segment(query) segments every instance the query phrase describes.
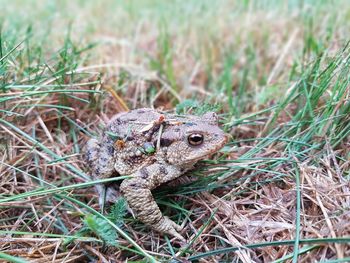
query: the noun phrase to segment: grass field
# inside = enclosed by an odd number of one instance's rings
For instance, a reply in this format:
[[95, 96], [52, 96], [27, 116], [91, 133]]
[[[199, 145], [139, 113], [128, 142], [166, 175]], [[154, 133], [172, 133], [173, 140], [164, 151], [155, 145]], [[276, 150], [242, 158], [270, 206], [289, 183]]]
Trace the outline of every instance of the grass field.
[[[350, 117], [350, 3], [345, 0], [333, 1], [303, 0], [209, 1], [113, 0], [89, 1], [0, 0], [0, 262], [277, 262], [350, 262]], [[232, 136], [230, 142], [210, 160], [204, 160], [198, 169], [188, 174], [196, 179], [175, 187], [165, 186], [153, 193], [164, 214], [185, 227], [182, 234], [189, 241], [187, 246], [180, 246], [179, 240], [155, 233], [127, 213], [122, 199], [115, 204], [107, 216], [100, 213], [97, 197], [82, 158], [82, 149], [89, 138], [98, 135], [108, 118], [119, 112], [140, 107], [151, 107], [187, 113], [200, 113], [215, 109], [220, 115], [223, 129]], [[101, 182], [121, 180], [114, 177]]]

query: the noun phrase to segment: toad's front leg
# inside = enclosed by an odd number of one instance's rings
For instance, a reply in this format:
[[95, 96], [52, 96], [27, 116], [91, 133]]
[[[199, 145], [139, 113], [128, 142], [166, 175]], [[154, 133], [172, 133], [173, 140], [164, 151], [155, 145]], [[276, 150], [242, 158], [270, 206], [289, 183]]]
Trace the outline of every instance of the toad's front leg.
[[181, 174], [180, 170], [171, 166], [170, 167], [166, 167], [159, 164], [153, 164], [147, 167], [144, 167], [131, 176], [133, 177], [123, 181], [120, 187], [121, 192], [126, 199], [129, 206], [135, 214], [137, 218], [157, 231], [171, 235], [176, 237], [183, 241], [186, 241], [177, 231], [181, 231], [182, 227], [178, 225], [167, 217], [163, 216], [150, 191], [161, 184], [180, 176]]

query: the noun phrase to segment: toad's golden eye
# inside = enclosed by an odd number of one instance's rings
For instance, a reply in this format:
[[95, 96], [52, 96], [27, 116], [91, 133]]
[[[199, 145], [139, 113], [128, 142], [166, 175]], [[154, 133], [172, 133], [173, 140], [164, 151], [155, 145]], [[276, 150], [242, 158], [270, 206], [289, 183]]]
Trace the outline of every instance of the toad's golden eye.
[[203, 135], [198, 133], [193, 133], [195, 134], [192, 134], [188, 136], [188, 140], [189, 144], [193, 146], [197, 146], [202, 144], [204, 140], [204, 136]]

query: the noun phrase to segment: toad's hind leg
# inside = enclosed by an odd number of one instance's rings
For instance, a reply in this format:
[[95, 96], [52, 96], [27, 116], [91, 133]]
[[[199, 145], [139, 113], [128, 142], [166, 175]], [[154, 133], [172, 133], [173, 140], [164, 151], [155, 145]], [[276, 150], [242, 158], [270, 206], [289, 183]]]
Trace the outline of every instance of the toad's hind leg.
[[[96, 139], [91, 139], [87, 142], [86, 149], [86, 156], [85, 158], [88, 166], [89, 166], [92, 179], [99, 179], [108, 178], [113, 176], [115, 172], [114, 165], [114, 152], [113, 143], [104, 141], [101, 145]], [[95, 188], [99, 196], [99, 204], [103, 213], [104, 209], [104, 205], [106, 202], [114, 202], [119, 196], [119, 189], [117, 186], [115, 189], [114, 185], [108, 187], [104, 184], [96, 184]]]
[[93, 139], [93, 138], [89, 140], [88, 140], [85, 147], [85, 153], [84, 158], [90, 170], [93, 168], [95, 162], [98, 157], [99, 149], [100, 147], [97, 139]]

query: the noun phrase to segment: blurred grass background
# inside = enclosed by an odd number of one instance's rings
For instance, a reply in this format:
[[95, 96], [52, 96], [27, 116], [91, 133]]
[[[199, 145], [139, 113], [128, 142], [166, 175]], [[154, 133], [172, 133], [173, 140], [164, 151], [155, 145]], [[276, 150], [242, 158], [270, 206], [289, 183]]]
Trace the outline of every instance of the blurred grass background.
[[[302, 71], [305, 63], [325, 52], [338, 51], [347, 39], [349, 24], [349, 6], [346, 1], [177, 1], [98, 1], [16, 1], [2, 4], [2, 38], [7, 40], [3, 47], [3, 54], [16, 44], [22, 41], [20, 56], [24, 56], [22, 63], [29, 63], [33, 60], [40, 63], [45, 61], [61, 48], [65, 48], [67, 38], [75, 45], [79, 52], [96, 44], [93, 52], [84, 53], [83, 60], [75, 61], [73, 67], [77, 64], [103, 64], [108, 63], [136, 65], [144, 69], [156, 71], [166, 78], [171, 87], [187, 97], [193, 94], [205, 94], [204, 90], [210, 92], [210, 98], [227, 95], [225, 91], [234, 90], [236, 102], [228, 98], [221, 98], [238, 117], [244, 109], [244, 105], [251, 103], [257, 107], [266, 103], [272, 96], [278, 98], [298, 77]], [[22, 73], [16, 69], [17, 74]]]
[[[162, 1], [158, 0], [128, 1], [0, 1], [0, 116], [1, 234], [8, 238], [0, 243], [3, 258], [14, 256], [27, 257], [28, 247], [37, 246], [29, 260], [36, 262], [51, 260], [56, 262], [101, 259], [165, 261], [173, 256], [206, 262], [261, 262], [304, 261], [346, 260], [350, 257], [349, 246], [348, 186], [349, 166], [349, 47], [350, 5], [347, 0], [331, 1], [222, 1]], [[96, 135], [109, 117], [125, 108], [145, 107], [176, 108], [182, 112], [213, 107], [219, 110], [225, 130], [233, 135], [233, 139], [216, 158], [195, 173], [201, 179], [173, 189], [165, 188], [156, 196], [166, 213], [180, 223], [187, 219], [186, 233], [192, 241], [188, 247], [180, 249], [177, 244], [152, 232], [127, 215], [123, 224], [114, 222], [117, 212], [109, 219], [99, 214], [94, 191], [79, 188], [95, 184], [86, 181], [85, 168], [81, 160], [81, 148], [89, 137]], [[100, 245], [116, 236], [119, 232], [117, 250]], [[61, 244], [61, 239], [75, 241], [66, 247]], [[246, 246], [252, 250], [236, 251], [238, 246]]]

